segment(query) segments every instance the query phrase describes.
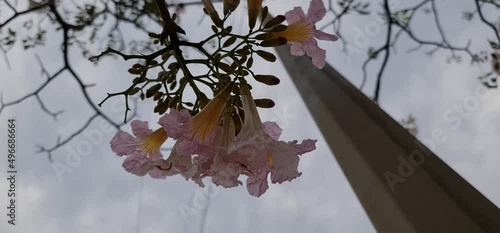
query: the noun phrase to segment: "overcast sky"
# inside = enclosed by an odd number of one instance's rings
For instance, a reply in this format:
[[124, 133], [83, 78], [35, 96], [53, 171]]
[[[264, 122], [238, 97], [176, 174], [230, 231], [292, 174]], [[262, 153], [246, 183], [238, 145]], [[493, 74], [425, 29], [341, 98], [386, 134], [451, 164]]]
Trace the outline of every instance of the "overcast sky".
[[[273, 87], [258, 86], [253, 93], [255, 98], [271, 98], [277, 103], [274, 109], [261, 111], [262, 120], [275, 120], [283, 129], [283, 140], [318, 138], [317, 150], [302, 156], [299, 166], [302, 176], [296, 180], [279, 185], [271, 184], [269, 190], [259, 198], [251, 197], [244, 186], [230, 189], [212, 187], [204, 190], [178, 176], [162, 180], [136, 177], [123, 170], [121, 164], [124, 159], [113, 154], [108, 144], [115, 132], [108, 130], [102, 119], [96, 119], [86, 131], [54, 154], [54, 162], [68, 166], [68, 154], [85, 144], [90, 146], [89, 155], [81, 158], [69, 172], [58, 176], [45, 154], [36, 154], [38, 144], [52, 146], [60, 134], [64, 138], [81, 126], [92, 113], [80, 92], [74, 92], [78, 85], [67, 72], [51, 83], [41, 95], [50, 110], [56, 111], [64, 109], [57, 122], [43, 112], [33, 97], [19, 105], [5, 109], [0, 116], [1, 128], [5, 129], [7, 117], [16, 117], [18, 125], [18, 206], [17, 227], [7, 226], [5, 213], [0, 213], [0, 232], [80, 233], [95, 232], [153, 233], [160, 232], [197, 232], [203, 211], [208, 211], [204, 232], [319, 232], [376, 232], [372, 226], [282, 65], [278, 62], [274, 63], [257, 62], [254, 66], [261, 73], [274, 74], [281, 78], [281, 84]], [[480, 84], [476, 78], [482, 71], [467, 64], [446, 64], [447, 53], [438, 51], [432, 59], [421, 52], [406, 54], [405, 50], [414, 43], [403, 43], [392, 58], [385, 74], [380, 106], [398, 121], [410, 114], [416, 116], [419, 132], [418, 139], [430, 138], [432, 130], [442, 128], [449, 138], [434, 149], [435, 153], [498, 206], [500, 202], [500, 186], [496, 185], [500, 176], [499, 135], [500, 94], [495, 90], [487, 99], [480, 101], [480, 107], [469, 113], [456, 128], [442, 117], [456, 104], [463, 104]], [[71, 50], [72, 64], [85, 82], [98, 84], [90, 90], [95, 103], [100, 102], [107, 92], [122, 91], [130, 82], [132, 77], [126, 71], [132, 63], [110, 58], [103, 59], [98, 67], [83, 59], [76, 50]], [[9, 54], [12, 69], [8, 70], [4, 62], [0, 61], [0, 90], [5, 101], [10, 101], [36, 89], [44, 80], [33, 52], [24, 52], [17, 46]], [[439, 1], [438, 5], [450, 41], [458, 45], [465, 45], [472, 34], [481, 39], [490, 32], [479, 23], [457, 23], [463, 9], [471, 9], [472, 2], [461, 5]], [[365, 58], [365, 53], [344, 56], [340, 43], [320, 42], [320, 46], [327, 49], [327, 61], [358, 87], [361, 81], [361, 65]], [[60, 32], [50, 33], [47, 46], [36, 50], [49, 72], [53, 73], [63, 65], [58, 46], [62, 36]], [[186, 31], [196, 42], [207, 30], [207, 22], [198, 25], [199, 8], [187, 8], [181, 24]], [[347, 41], [354, 39], [356, 27], [363, 28], [371, 18], [350, 17], [343, 25]], [[267, 1], [273, 14], [282, 14], [294, 6], [308, 6], [308, 1]], [[101, 108], [118, 122], [123, 116], [121, 99], [113, 99]], [[138, 119], [150, 121], [153, 126], [159, 117], [152, 113], [153, 104], [145, 100], [139, 108]], [[5, 211], [7, 183], [5, 178], [0, 178], [0, 208]], [[235, 14], [235, 26], [246, 26], [245, 10], [242, 6]], [[372, 68], [369, 82], [363, 91], [372, 97], [375, 76]], [[414, 27], [421, 35], [426, 36], [425, 31], [436, 32], [424, 22]], [[370, 44], [379, 45], [386, 39], [383, 29], [379, 35], [369, 39]], [[488, 48], [484, 40], [473, 40], [473, 48]], [[5, 150], [6, 132], [2, 129], [0, 149]], [[0, 175], [5, 177], [5, 166], [0, 166]], [[497, 17], [493, 11], [486, 15], [491, 18]], [[0, 164], [6, 164], [6, 158], [2, 156]], [[325, 19], [332, 19], [330, 12]]]

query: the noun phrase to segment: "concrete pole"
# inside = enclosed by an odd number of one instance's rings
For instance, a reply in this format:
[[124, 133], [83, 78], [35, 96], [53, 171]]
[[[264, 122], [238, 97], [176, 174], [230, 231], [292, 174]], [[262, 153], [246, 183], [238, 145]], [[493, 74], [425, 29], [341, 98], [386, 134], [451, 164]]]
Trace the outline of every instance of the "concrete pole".
[[500, 210], [491, 202], [402, 127], [333, 68], [327, 64], [322, 70], [313, 67], [308, 56], [296, 57], [289, 55], [289, 46], [280, 46], [277, 51], [288, 72], [340, 166], [375, 228], [378, 232], [389, 233], [438, 233], [451, 232], [455, 233], [500, 232]]

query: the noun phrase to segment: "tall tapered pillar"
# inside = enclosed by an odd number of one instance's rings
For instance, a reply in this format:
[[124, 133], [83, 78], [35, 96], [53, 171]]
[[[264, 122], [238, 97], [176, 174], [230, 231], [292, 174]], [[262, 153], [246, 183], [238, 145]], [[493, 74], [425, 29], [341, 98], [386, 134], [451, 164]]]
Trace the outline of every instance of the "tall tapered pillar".
[[277, 51], [288, 72], [345, 175], [371, 221], [378, 232], [389, 233], [410, 233], [414, 232], [433, 233], [454, 232], [452, 233], [500, 232], [500, 210], [491, 202], [415, 138], [328, 64], [322, 71], [312, 66], [309, 58], [289, 56], [289, 46], [281, 46]]

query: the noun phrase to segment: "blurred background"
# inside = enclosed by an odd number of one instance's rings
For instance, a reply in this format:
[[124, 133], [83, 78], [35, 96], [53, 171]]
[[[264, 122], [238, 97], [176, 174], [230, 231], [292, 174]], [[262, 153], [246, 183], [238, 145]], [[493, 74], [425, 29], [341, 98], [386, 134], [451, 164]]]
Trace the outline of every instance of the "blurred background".
[[[134, 77], [126, 71], [135, 61], [125, 61], [119, 57], [103, 57], [96, 65], [87, 59], [111, 47], [130, 54], [149, 53], [159, 48], [148, 36], [148, 32], [161, 33], [161, 26], [153, 0], [59, 0], [54, 5], [61, 19], [45, 1], [0, 0], [0, 126], [0, 151], [6, 151], [7, 119], [15, 118], [17, 122], [17, 211], [16, 226], [7, 225], [7, 157], [0, 158], [0, 193], [1, 212], [0, 232], [82, 233], [87, 232], [350, 232], [375, 232], [281, 62], [270, 63], [256, 59], [254, 69], [260, 73], [273, 74], [281, 79], [280, 85], [271, 87], [261, 86], [253, 91], [254, 98], [271, 98], [277, 105], [273, 108], [260, 110], [262, 121], [276, 121], [283, 129], [282, 140], [318, 139], [317, 150], [302, 156], [299, 166], [302, 176], [292, 182], [271, 185], [268, 191], [259, 198], [251, 197], [244, 186], [228, 189], [213, 186], [207, 179], [205, 189], [179, 176], [159, 180], [131, 175], [121, 167], [123, 159], [111, 151], [109, 142], [116, 132], [116, 126], [130, 132], [129, 124], [122, 125], [126, 99], [119, 97], [110, 99], [99, 108], [99, 103], [110, 93], [125, 90]], [[500, 95], [495, 85], [500, 68], [494, 66], [499, 43], [500, 1], [490, 0], [444, 1], [430, 0], [390, 0], [390, 15], [383, 8], [384, 1], [338, 0], [324, 0], [328, 15], [316, 26], [341, 37], [338, 42], [319, 41], [319, 46], [327, 50], [327, 61], [369, 97], [375, 99], [382, 108], [425, 143], [436, 129], [442, 129], [447, 139], [433, 148], [434, 152], [495, 204], [500, 205], [499, 167]], [[211, 34], [209, 18], [201, 14], [201, 2], [196, 0], [167, 0], [172, 12], [178, 12], [178, 23], [186, 32], [185, 40], [199, 41]], [[160, 116], [153, 113], [154, 101], [131, 98], [132, 118], [156, 123]], [[295, 6], [300, 6], [307, 10], [310, 1], [299, 0], [264, 0], [273, 15], [283, 14]], [[229, 20], [235, 33], [247, 33], [246, 1], [242, 1]], [[185, 56], [196, 57], [196, 51], [186, 49]], [[168, 140], [163, 151], [167, 154], [173, 142]], [[221, 11], [222, 3], [214, 1], [215, 7]], [[478, 90], [487, 90], [488, 95], [478, 95]], [[387, 44], [388, 26], [393, 28]], [[61, 50], [66, 42], [68, 51]]]

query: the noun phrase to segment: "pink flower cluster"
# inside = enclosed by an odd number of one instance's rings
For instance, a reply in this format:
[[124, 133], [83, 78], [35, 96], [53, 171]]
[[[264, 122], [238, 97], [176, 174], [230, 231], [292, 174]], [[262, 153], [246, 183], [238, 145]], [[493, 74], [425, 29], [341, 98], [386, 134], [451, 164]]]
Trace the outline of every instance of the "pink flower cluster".
[[[150, 130], [147, 122], [134, 120], [131, 125], [134, 136], [120, 130], [111, 141], [111, 148], [118, 156], [127, 156], [122, 166], [130, 173], [140, 176], [148, 174], [154, 178], [164, 179], [168, 176], [179, 174], [203, 187], [202, 178], [211, 177], [213, 183], [228, 188], [241, 185], [240, 176], [246, 176], [246, 186], [250, 195], [260, 197], [268, 188], [268, 175], [272, 183], [280, 183], [293, 180], [302, 174], [298, 171], [299, 156], [315, 149], [315, 140], [308, 139], [301, 142], [295, 141], [287, 142], [278, 140], [282, 130], [275, 122], [261, 122], [254, 100], [249, 93], [241, 95], [245, 118], [240, 131], [237, 134], [231, 113], [212, 110], [220, 107], [208, 105], [198, 115], [209, 112], [212, 116], [202, 116], [203, 119], [212, 118], [215, 114], [220, 120], [212, 127], [204, 125], [203, 129], [209, 129], [201, 139], [198, 133], [194, 132], [193, 121], [197, 116], [192, 117], [187, 110], [179, 110], [171, 109], [169, 113], [160, 118], [158, 123], [161, 127], [155, 131]], [[177, 140], [168, 158], [164, 159], [159, 150], [168, 137]]]

